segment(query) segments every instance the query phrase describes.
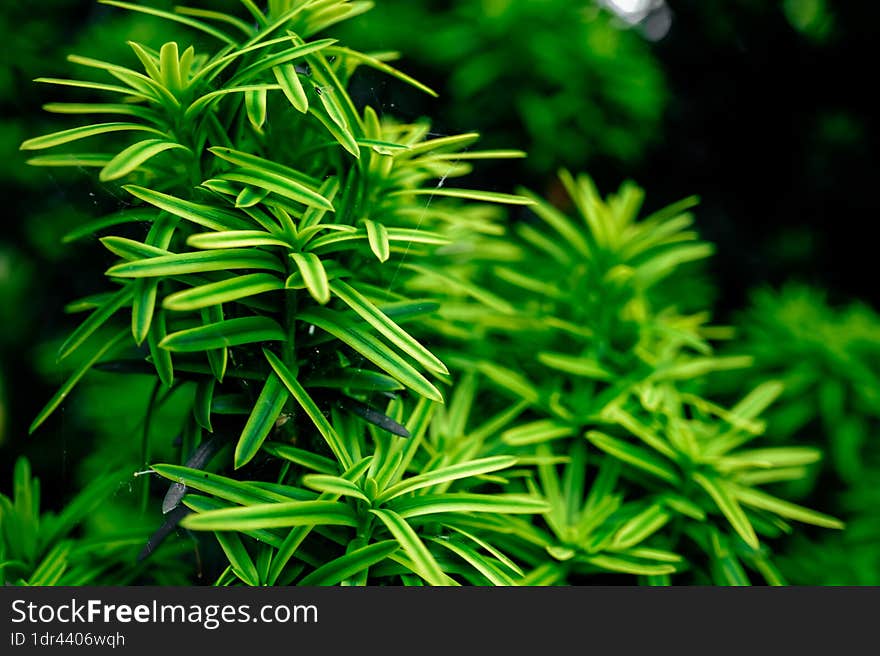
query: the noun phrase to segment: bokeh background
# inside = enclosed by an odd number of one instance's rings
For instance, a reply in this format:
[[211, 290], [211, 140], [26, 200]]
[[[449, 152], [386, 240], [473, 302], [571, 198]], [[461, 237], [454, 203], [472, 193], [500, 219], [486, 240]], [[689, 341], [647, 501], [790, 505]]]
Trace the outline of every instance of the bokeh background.
[[[768, 415], [771, 441], [819, 445], [827, 455], [808, 480], [792, 484], [785, 494], [849, 522], [845, 532], [800, 530], [780, 548], [782, 570], [794, 584], [880, 584], [880, 291], [876, 283], [876, 245], [871, 228], [880, 208], [875, 178], [880, 118], [873, 95], [879, 8], [874, 3], [821, 0], [681, 0], [376, 0], [376, 8], [332, 33], [360, 50], [402, 52], [401, 68], [440, 92], [436, 100], [378, 75], [362, 74], [353, 95], [405, 120], [430, 115], [437, 134], [479, 131], [485, 147], [525, 149], [530, 157], [480, 166], [472, 185], [507, 192], [522, 184], [552, 199], [561, 199], [555, 180], [559, 167], [588, 172], [607, 193], [629, 177], [647, 189], [647, 211], [695, 193], [701, 198], [696, 227], [718, 249], [691, 292], [712, 297], [716, 322], [737, 326], [737, 337], [726, 349], [755, 356], [756, 368], [718, 382], [719, 397], [771, 376], [786, 381], [787, 392]], [[55, 508], [110, 466], [135, 467], [147, 456], [139, 451], [149, 384], [135, 377], [91, 376], [39, 432], [28, 438], [28, 425], [66, 374], [55, 364], [54, 351], [76, 322], [64, 309], [70, 300], [98, 292], [109, 258], [94, 241], [64, 242], [64, 235], [81, 223], [118, 208], [119, 200], [84, 169], [39, 169], [27, 166], [17, 146], [26, 138], [65, 127], [64, 118], [43, 113], [40, 105], [59, 98], [59, 90], [31, 82], [34, 77], [76, 75], [64, 56], [72, 52], [108, 60], [132, 61], [127, 39], [155, 45], [170, 39], [168, 24], [86, 0], [46, 0], [38, 6], [7, 1], [0, 6], [0, 186], [5, 210], [0, 237], [0, 490], [9, 491], [15, 457], [25, 454], [42, 480], [44, 505]], [[139, 496], [125, 489], [90, 517], [86, 530], [112, 525], [122, 513], [140, 518], [146, 528], [159, 517], [135, 513]], [[161, 405], [157, 431], [177, 424], [188, 399], [171, 397]]]

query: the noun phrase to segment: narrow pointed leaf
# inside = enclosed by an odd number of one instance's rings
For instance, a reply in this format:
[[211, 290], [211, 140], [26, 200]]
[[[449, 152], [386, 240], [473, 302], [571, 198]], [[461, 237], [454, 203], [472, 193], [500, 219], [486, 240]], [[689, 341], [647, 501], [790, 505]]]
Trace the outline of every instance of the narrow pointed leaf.
[[302, 386], [287, 366], [271, 351], [264, 349], [264, 355], [282, 383], [310, 418], [342, 466], [346, 469], [352, 465], [352, 459], [336, 431], [307, 392]]
[[289, 396], [285, 387], [276, 375], [270, 374], [257, 400], [238, 441], [235, 452], [234, 463], [236, 470], [246, 464], [255, 456], [277, 421]]
[[539, 498], [520, 494], [483, 494], [456, 492], [441, 494], [427, 494], [395, 499], [389, 503], [389, 507], [394, 509], [403, 518], [415, 517], [439, 513], [443, 514], [457, 512], [471, 513], [478, 512], [506, 514], [542, 514], [550, 511], [549, 503]]
[[390, 256], [390, 246], [387, 228], [383, 224], [368, 220], [363, 221], [366, 230], [369, 244], [372, 251], [380, 262], [384, 262], [388, 260]]
[[223, 551], [226, 555], [234, 571], [239, 578], [248, 585], [253, 586], [260, 586], [260, 580], [259, 575], [253, 561], [247, 551], [238, 534], [233, 532], [217, 531], [215, 535]]
[[392, 196], [438, 196], [459, 198], [483, 202], [518, 205], [532, 205], [533, 201], [527, 197], [502, 193], [477, 190], [438, 187], [434, 188], [410, 189], [397, 191], [390, 194]]
[[290, 256], [296, 264], [304, 282], [311, 296], [320, 304], [326, 304], [330, 299], [330, 290], [327, 273], [321, 261], [318, 256], [311, 252], [303, 253], [295, 253], [290, 253]]
[[302, 479], [302, 485], [322, 493], [344, 496], [349, 496], [368, 502], [371, 501], [358, 486], [354, 483], [338, 476], [319, 474], [307, 474]]
[[298, 448], [291, 445], [272, 442], [263, 444], [263, 450], [270, 454], [297, 464], [316, 472], [331, 475], [336, 475], [339, 470], [337, 463], [331, 459], [308, 450]]
[[226, 320], [172, 333], [165, 337], [160, 344], [161, 347], [173, 352], [194, 352], [266, 341], [283, 341], [287, 338], [285, 332], [277, 322], [267, 317], [253, 316]]
[[129, 333], [128, 327], [107, 341], [78, 367], [58, 390], [40, 412], [29, 427], [29, 434], [33, 433], [52, 413], [62, 403], [82, 377], [107, 353], [125, 339]]
[[141, 5], [124, 2], [117, 0], [99, 0], [100, 3], [114, 6], [136, 12], [148, 14], [183, 24], [215, 37], [227, 44], [231, 45], [235, 45], [235, 40], [224, 32], [213, 27], [208, 24], [201, 21], [177, 14]]
[[413, 566], [413, 572], [430, 584], [436, 586], [447, 586], [455, 584], [442, 570], [438, 563], [410, 525], [396, 513], [387, 509], [371, 509], [370, 512], [379, 518], [400, 545], [409, 558]]
[[322, 565], [296, 583], [300, 586], [325, 586], [336, 585], [345, 580], [384, 560], [391, 554], [400, 549], [400, 543], [395, 540], [385, 540], [353, 550], [348, 553]]
[[360, 316], [398, 348], [418, 362], [428, 370], [441, 375], [450, 373], [443, 363], [402, 328], [352, 287], [338, 278], [330, 284], [331, 291]]
[[238, 215], [230, 211], [226, 211], [215, 207], [181, 199], [164, 193], [133, 185], [125, 185], [124, 189], [135, 197], [169, 213], [206, 228], [219, 231], [248, 229], [254, 227]]
[[502, 455], [473, 460], [422, 473], [408, 478], [385, 489], [375, 500], [377, 504], [386, 502], [402, 495], [424, 488], [464, 478], [476, 476], [511, 467], [518, 461], [514, 456]]
[[317, 111], [313, 106], [309, 108], [308, 112], [317, 119], [334, 138], [346, 150], [356, 158], [360, 159], [360, 148], [357, 141], [348, 129], [341, 127], [322, 111]]
[[697, 472], [693, 474], [694, 481], [707, 492], [734, 529], [749, 546], [755, 549], [760, 548], [760, 543], [754, 529], [736, 499], [721, 482]]
[[65, 130], [26, 140], [19, 147], [23, 150], [39, 150], [65, 144], [74, 141], [98, 135], [121, 131], [144, 131], [153, 133], [162, 136], [166, 136], [160, 130], [136, 123], [112, 122], [84, 126]]
[[277, 258], [265, 252], [247, 249], [219, 249], [210, 251], [174, 254], [127, 262], [113, 266], [107, 272], [107, 276], [127, 278], [164, 277], [186, 274], [237, 269], [251, 269], [275, 271], [283, 274], [284, 269]]
[[740, 502], [746, 505], [773, 513], [785, 518], [831, 529], [841, 529], [845, 527], [844, 523], [833, 517], [824, 514], [775, 497], [757, 489], [738, 486], [731, 486], [731, 492]]
[[332, 204], [317, 192], [309, 187], [295, 180], [287, 178], [267, 170], [249, 170], [241, 169], [240, 172], [235, 171], [223, 174], [219, 178], [258, 187], [277, 194], [308, 206], [316, 206], [330, 211], [334, 211]]
[[106, 322], [117, 311], [131, 302], [133, 289], [127, 285], [114, 294], [104, 305], [94, 311], [65, 341], [60, 348], [57, 357], [59, 361], [64, 359], [80, 346]]
[[289, 243], [267, 232], [258, 230], [236, 230], [232, 231], [201, 233], [192, 235], [187, 238], [187, 244], [193, 248], [202, 249], [217, 249], [248, 248], [264, 246], [273, 246], [289, 248]]
[[207, 431], [212, 433], [213, 429], [211, 421], [211, 409], [216, 381], [215, 377], [201, 379], [197, 385], [193, 407], [194, 417], [199, 425]]
[[626, 549], [635, 546], [664, 526], [671, 519], [671, 514], [660, 505], [653, 505], [648, 508], [626, 522], [615, 534], [611, 547], [615, 549]]
[[340, 526], [357, 527], [357, 518], [347, 505], [336, 501], [317, 500], [280, 503], [258, 504], [235, 508], [224, 509], [189, 515], [181, 522], [181, 526], [194, 530], [218, 530], [241, 531], [271, 528], [320, 525], [325, 526]]
[[98, 178], [102, 181], [111, 181], [124, 177], [152, 158], [167, 150], [178, 149], [190, 152], [188, 148], [180, 144], [162, 139], [149, 139], [133, 144], [119, 153], [101, 170]]
[[276, 80], [293, 107], [304, 114], [308, 111], [308, 98], [300, 80], [294, 64], [288, 63], [272, 68]]
[[173, 482], [233, 503], [246, 505], [273, 502], [286, 502], [288, 497], [259, 487], [250, 482], [237, 480], [202, 470], [179, 465], [165, 464], [156, 464], [151, 467], [157, 474]]
[[163, 340], [166, 335], [166, 323], [164, 311], [160, 310], [155, 318], [147, 335], [147, 342], [152, 362], [157, 374], [164, 385], [169, 388], [173, 385], [174, 373], [171, 353], [163, 348], [159, 347], [159, 343]]
[[299, 319], [313, 324], [332, 335], [349, 346], [378, 367], [414, 391], [430, 399], [441, 402], [443, 398], [439, 390], [410, 365], [370, 334], [357, 332], [340, 324], [327, 314], [319, 313], [317, 309], [300, 314]]
[[267, 115], [267, 89], [260, 89], [258, 90], [245, 92], [245, 102], [248, 118], [252, 125], [259, 130], [265, 123]]
[[166, 297], [163, 302], [163, 307], [173, 311], [190, 311], [243, 299], [266, 292], [282, 289], [285, 284], [272, 274], [262, 273], [255, 273], [236, 276], [229, 279], [207, 284], [176, 292]]
[[587, 439], [600, 449], [619, 460], [649, 473], [675, 485], [680, 483], [679, 478], [672, 466], [657, 456], [643, 448], [635, 446], [624, 441], [604, 434], [597, 431], [588, 431], [586, 435]]

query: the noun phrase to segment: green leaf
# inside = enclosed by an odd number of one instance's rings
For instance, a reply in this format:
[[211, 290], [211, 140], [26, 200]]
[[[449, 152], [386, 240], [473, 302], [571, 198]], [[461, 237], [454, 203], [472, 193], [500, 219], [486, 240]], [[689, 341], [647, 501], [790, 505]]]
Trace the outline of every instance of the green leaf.
[[65, 153], [33, 157], [26, 160], [27, 164], [32, 166], [55, 167], [105, 167], [112, 159], [112, 155], [108, 154], [88, 153]]
[[330, 285], [330, 290], [356, 313], [367, 322], [394, 345], [428, 370], [436, 374], [445, 375], [449, 374], [447, 367], [435, 356], [417, 341], [407, 332], [353, 288], [341, 279], [336, 279]]
[[662, 505], [656, 504], [650, 506], [640, 513], [629, 520], [620, 527], [615, 534], [610, 548], [617, 550], [627, 549], [637, 545], [661, 528], [670, 520], [671, 514], [664, 509]]
[[484, 494], [457, 492], [456, 493], [428, 494], [396, 499], [390, 502], [389, 506], [403, 517], [408, 518], [440, 513], [472, 512], [481, 512], [507, 514], [542, 514], [550, 511], [550, 507], [546, 501], [535, 497], [519, 494]]
[[150, 159], [168, 150], [175, 149], [185, 150], [191, 154], [189, 148], [178, 143], [160, 139], [149, 139], [133, 144], [116, 155], [99, 173], [99, 179], [105, 182], [114, 180], [124, 177]]
[[262, 488], [252, 482], [240, 481], [209, 472], [178, 465], [166, 464], [155, 464], [150, 468], [164, 478], [185, 486], [237, 504], [258, 504], [270, 502], [287, 502], [290, 498]]
[[400, 544], [395, 540], [386, 540], [355, 549], [344, 555], [325, 563], [296, 583], [300, 586], [326, 586], [335, 585], [361, 572], [385, 559], [400, 548]]
[[343, 496], [348, 496], [363, 500], [369, 503], [370, 499], [364, 493], [358, 485], [344, 478], [337, 476], [322, 474], [308, 474], [302, 477], [302, 484], [307, 487], [319, 492]]
[[77, 88], [84, 88], [92, 90], [104, 91], [121, 94], [124, 96], [131, 96], [138, 99], [148, 100], [148, 96], [129, 88], [116, 85], [106, 84], [90, 81], [40, 77], [35, 79], [34, 82], [66, 86]]
[[577, 432], [575, 426], [550, 419], [545, 419], [518, 425], [505, 431], [501, 437], [505, 443], [514, 446], [534, 445], [572, 436]]
[[588, 431], [586, 435], [587, 439], [601, 450], [626, 463], [660, 478], [674, 485], [680, 485], [680, 480], [673, 467], [660, 458], [644, 449], [596, 431]]
[[117, 114], [134, 116], [150, 122], [157, 122], [158, 114], [153, 110], [143, 106], [126, 103], [50, 103], [43, 105], [43, 110], [48, 112], [62, 114]]
[[435, 188], [415, 189], [409, 189], [392, 192], [389, 196], [419, 196], [423, 195], [459, 198], [483, 202], [517, 205], [531, 205], [535, 202], [524, 196], [478, 190], [461, 189], [440, 187]]
[[159, 279], [137, 279], [130, 285], [134, 294], [132, 302], [132, 333], [136, 344], [140, 346], [147, 337], [153, 317], [158, 289]]
[[268, 232], [257, 230], [239, 230], [233, 231], [202, 233], [192, 235], [187, 238], [187, 244], [193, 248], [204, 249], [247, 248], [263, 246], [277, 246], [289, 248], [290, 244]]
[[740, 369], [752, 366], [754, 359], [750, 356], [729, 356], [725, 357], [710, 357], [690, 358], [682, 362], [659, 367], [650, 377], [651, 380], [673, 381], [680, 380], [688, 380], [706, 375], [713, 372]]
[[20, 150], [38, 150], [57, 146], [88, 137], [120, 131], [145, 131], [165, 137], [164, 133], [156, 129], [141, 124], [118, 122], [111, 122], [89, 125], [65, 130], [26, 140], [20, 145]]
[[295, 180], [287, 178], [267, 170], [249, 169], [238, 169], [218, 176], [222, 179], [245, 184], [260, 188], [308, 206], [313, 206], [325, 209], [329, 211], [335, 211], [331, 202], [309, 187]]
[[349, 131], [349, 126], [341, 109], [337, 103], [334, 96], [335, 92], [335, 88], [319, 87], [315, 87], [322, 105], [330, 118], [341, 130]]
[[323, 112], [316, 110], [314, 106], [308, 108], [308, 113], [316, 118], [334, 138], [346, 150], [356, 158], [360, 159], [360, 149], [356, 140], [350, 131], [340, 126], [327, 115]]
[[108, 250], [121, 258], [129, 261], [160, 256], [171, 255], [169, 251], [137, 241], [121, 237], [111, 236], [103, 237], [99, 240]]
[[786, 467], [797, 467], [809, 465], [818, 462], [822, 459], [822, 452], [818, 449], [810, 447], [770, 447], [772, 448], [755, 449], [740, 451], [732, 455], [723, 457], [719, 462], [719, 467], [726, 469], [735, 469], [757, 467], [765, 468]]
[[52, 549], [44, 558], [31, 575], [27, 583], [31, 586], [38, 586], [45, 587], [57, 585], [61, 577], [67, 569], [69, 565], [68, 558], [69, 553], [73, 545], [69, 541], [55, 545]]
[[390, 66], [381, 60], [361, 52], [356, 51], [343, 47], [333, 46], [328, 49], [328, 54], [333, 54], [337, 53], [341, 54], [344, 58], [356, 60], [398, 79], [434, 97], [438, 97], [437, 93], [417, 80]]
[[255, 62], [236, 73], [231, 83], [237, 84], [255, 79], [263, 71], [288, 63], [319, 51], [335, 43], [336, 39], [321, 39], [300, 44], [279, 52], [259, 57]]
[[287, 390], [276, 375], [270, 374], [257, 400], [238, 441], [235, 452], [235, 468], [237, 469], [245, 465], [256, 455], [264, 441], [274, 427], [288, 398]]
[[259, 529], [316, 525], [357, 527], [357, 518], [353, 512], [346, 504], [335, 501], [314, 500], [278, 503], [258, 504], [235, 508], [224, 509], [189, 515], [180, 522], [182, 527], [194, 530], [208, 530], [245, 531]]
[[169, 351], [159, 347], [159, 344], [166, 335], [166, 325], [165, 312], [160, 310], [157, 316], [153, 322], [147, 336], [147, 341], [148, 347], [153, 364], [160, 379], [165, 386], [170, 388], [173, 383], [174, 378], [172, 357]]
[[380, 504], [400, 496], [419, 489], [464, 478], [472, 477], [511, 467], [518, 461], [514, 456], [506, 455], [500, 455], [469, 461], [425, 472], [409, 478], [387, 488], [376, 497], [375, 503]]
[[106, 275], [113, 277], [133, 278], [177, 276], [185, 274], [238, 269], [253, 269], [275, 271], [283, 274], [284, 268], [276, 257], [262, 251], [246, 249], [220, 249], [211, 251], [174, 254], [155, 257], [118, 264], [107, 270]]
[[267, 89], [256, 90], [245, 92], [245, 105], [248, 118], [252, 125], [259, 130], [265, 123], [267, 115]]
[[[222, 501], [216, 498], [193, 494], [189, 494], [183, 500], [183, 504], [190, 509], [200, 513], [232, 507], [228, 502]], [[283, 542], [283, 538], [279, 536], [277, 532], [270, 530], [254, 530], [252, 531], [241, 531], [242, 535], [246, 535], [266, 544], [279, 548]]]
[[590, 358], [570, 356], [562, 353], [541, 352], [537, 354], [537, 359], [544, 364], [552, 368], [562, 372], [574, 375], [604, 381], [608, 381], [614, 378], [614, 374], [604, 367], [597, 361]]
[[226, 87], [219, 90], [210, 92], [201, 96], [190, 105], [186, 110], [184, 114], [184, 120], [188, 122], [192, 122], [200, 120], [202, 115], [214, 116], [209, 110], [211, 105], [223, 98], [232, 94], [246, 94], [250, 92], [258, 91], [279, 89], [278, 85], [266, 84], [255, 84], [236, 87]]
[[211, 420], [211, 409], [216, 382], [216, 378], [206, 378], [198, 380], [193, 407], [193, 413], [197, 423], [203, 428], [209, 432], [213, 432]]
[[332, 335], [349, 346], [378, 367], [414, 391], [432, 400], [443, 403], [443, 397], [439, 390], [410, 365], [370, 334], [356, 331], [340, 322], [331, 314], [317, 308], [307, 312], [300, 313], [299, 320], [313, 324]]
[[235, 45], [235, 40], [226, 33], [200, 21], [173, 13], [145, 6], [133, 4], [116, 0], [99, 0], [100, 3], [118, 7], [132, 11], [148, 14], [186, 25], [210, 35], [230, 45]]
[[604, 554], [599, 554], [585, 557], [584, 556], [583, 560], [595, 566], [608, 571], [647, 576], [654, 575], [654, 576], [674, 573], [676, 569], [673, 565], [667, 564], [649, 564], [628, 559]]
[[60, 348], [57, 357], [58, 361], [63, 360], [80, 346], [105, 323], [114, 314], [123, 307], [131, 303], [133, 289], [130, 285], [126, 285], [116, 293], [105, 303], [91, 314], [65, 341]]
[[169, 213], [206, 228], [217, 231], [236, 230], [245, 230], [252, 227], [249, 223], [241, 218], [238, 214], [211, 206], [185, 200], [163, 193], [134, 185], [124, 185], [124, 189], [133, 196]]
[[287, 366], [271, 351], [264, 349], [264, 354], [270, 365], [286, 388], [310, 418], [344, 469], [348, 469], [353, 464], [352, 459], [345, 446], [333, 427]]
[[218, 531], [215, 535], [221, 547], [229, 560], [234, 572], [242, 581], [251, 586], [260, 586], [260, 579], [256, 567], [237, 533]]
[[272, 70], [276, 80], [293, 107], [304, 114], [308, 111], [308, 99], [297, 72], [294, 64], [288, 63], [273, 68]]
[[270, 454], [297, 464], [317, 472], [331, 475], [335, 475], [338, 471], [337, 463], [329, 458], [316, 454], [311, 451], [298, 448], [291, 445], [276, 443], [264, 443], [263, 450]]
[[[136, 343], [139, 347], [147, 337], [154, 317], [160, 280], [155, 279], [138, 279], [133, 282], [134, 295], [132, 301], [132, 333]], [[178, 223], [178, 218], [163, 214], [153, 223], [147, 237], [147, 243], [164, 250], [170, 245], [172, 239]]]
[[304, 282], [311, 296], [319, 303], [323, 305], [329, 302], [330, 298], [330, 288], [327, 273], [319, 257], [313, 253], [309, 252], [305, 253], [298, 253], [294, 252], [289, 255], [296, 264]]
[[540, 399], [538, 390], [521, 375], [514, 371], [489, 362], [480, 362], [477, 366], [478, 370], [491, 380], [501, 387], [512, 392], [525, 402], [532, 403], [537, 403]]
[[773, 513], [785, 518], [826, 528], [837, 529], [845, 528], [844, 523], [832, 517], [772, 496], [760, 490], [733, 485], [729, 485], [730, 492], [743, 504]]
[[741, 538], [751, 547], [755, 549], [760, 548], [760, 543], [754, 529], [736, 499], [722, 482], [697, 472], [693, 476], [693, 480], [707, 492]]
[[388, 231], [384, 224], [365, 219], [363, 223], [366, 230], [369, 244], [372, 251], [380, 262], [384, 262], [388, 260], [390, 256], [390, 247]]
[[[237, 195], [235, 203], [236, 207], [246, 209], [251, 208], [263, 202], [270, 193], [263, 189], [256, 189], [246, 186]], [[271, 223], [266, 222], [263, 226], [265, 228], [273, 227]]]
[[143, 221], [149, 221], [155, 219], [155, 213], [150, 210], [137, 209], [121, 211], [81, 225], [64, 235], [62, 239], [63, 243], [69, 243], [86, 236], [92, 235], [106, 228], [121, 224]]
[[243, 299], [259, 294], [282, 289], [285, 284], [272, 274], [262, 273], [255, 273], [236, 276], [229, 279], [194, 287], [171, 294], [164, 299], [163, 305], [166, 309], [174, 311], [190, 311]]
[[251, 316], [226, 320], [172, 333], [165, 337], [159, 346], [173, 352], [195, 352], [267, 341], [285, 341], [288, 335], [275, 320], [261, 316]]
[[456, 554], [482, 574], [492, 585], [499, 586], [513, 586], [514, 582], [511, 577], [502, 571], [489, 560], [471, 548], [455, 540], [443, 539], [432, 539], [432, 542], [445, 548]]
[[436, 586], [446, 586], [455, 585], [454, 581], [445, 574], [438, 563], [410, 525], [394, 511], [386, 509], [370, 509], [371, 513], [378, 517], [401, 546], [411, 561], [412, 571], [430, 584]]
[[127, 337], [130, 329], [126, 328], [103, 344], [93, 355], [85, 360], [71, 375], [67, 380], [57, 391], [46, 405], [38, 414], [29, 428], [29, 434], [33, 433], [65, 399], [77, 383], [89, 370], [96, 363], [107, 353]]

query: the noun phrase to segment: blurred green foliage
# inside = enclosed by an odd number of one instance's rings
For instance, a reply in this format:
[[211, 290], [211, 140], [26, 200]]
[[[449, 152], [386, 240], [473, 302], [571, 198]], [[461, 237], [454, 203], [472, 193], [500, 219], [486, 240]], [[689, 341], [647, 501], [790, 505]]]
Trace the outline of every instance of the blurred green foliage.
[[440, 105], [430, 109], [449, 130], [475, 130], [483, 133], [486, 147], [522, 147], [530, 154], [525, 166], [543, 176], [559, 167], [583, 168], [605, 158], [623, 164], [639, 160], [647, 147], [658, 140], [667, 94], [663, 74], [651, 52], [651, 43], [591, 0], [455, 0], [451, 2], [413, 2], [409, 0], [384, 0], [361, 19], [340, 28], [342, 37], [360, 49], [404, 52], [411, 71], [440, 90]]
[[755, 367], [727, 378], [729, 388], [768, 377], [782, 381], [785, 391], [777, 403], [766, 412], [768, 438], [779, 443], [813, 444], [828, 455], [822, 464], [812, 468], [810, 476], [787, 484], [786, 493], [833, 509], [848, 525], [843, 534], [812, 535], [808, 532], [794, 535], [780, 567], [798, 584], [880, 585], [880, 439], [880, 315], [861, 302], [832, 303], [824, 292], [806, 285], [790, 284], [778, 290], [762, 288], [753, 292], [750, 305], [736, 320], [739, 337], [730, 350], [753, 357]]

